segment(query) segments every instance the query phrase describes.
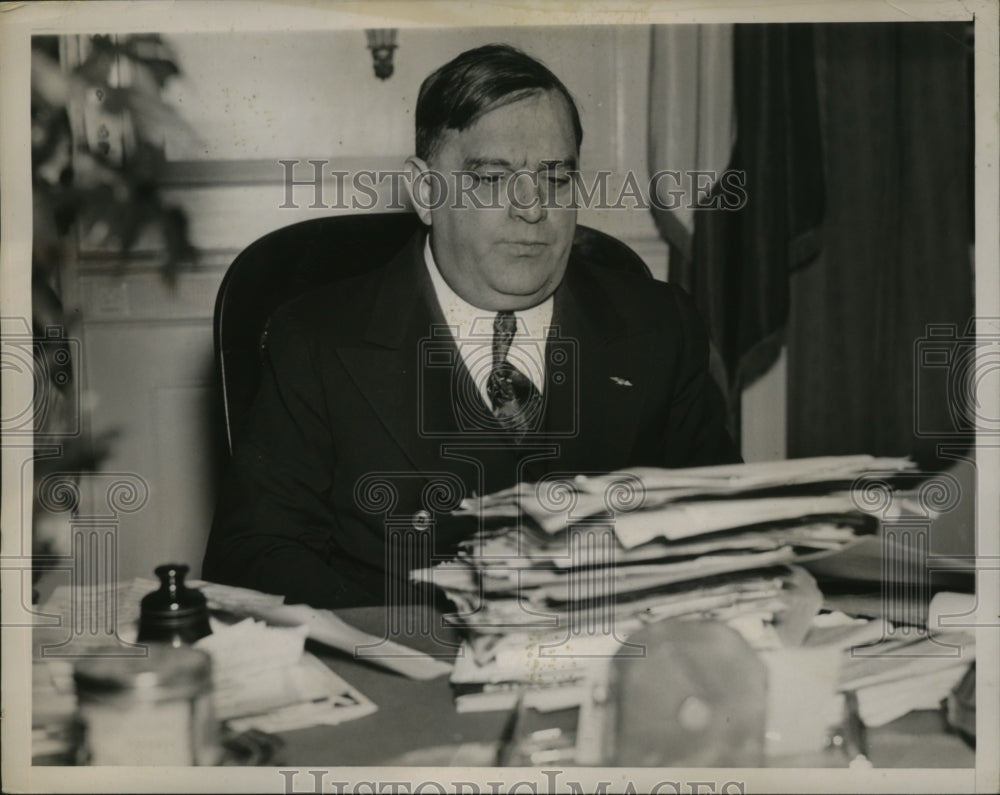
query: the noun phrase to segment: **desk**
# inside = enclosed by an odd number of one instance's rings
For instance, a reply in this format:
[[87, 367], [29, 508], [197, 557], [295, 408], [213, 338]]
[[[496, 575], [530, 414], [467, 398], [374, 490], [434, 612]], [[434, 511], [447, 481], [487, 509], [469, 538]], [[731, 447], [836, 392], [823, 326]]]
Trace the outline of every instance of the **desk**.
[[[492, 766], [507, 715], [504, 711], [458, 714], [447, 675], [428, 681], [415, 681], [311, 642], [310, 647], [328, 666], [377, 704], [378, 710], [371, 715], [336, 726], [318, 726], [279, 735], [285, 744], [275, 763], [297, 767], [381, 766], [386, 765], [427, 766]], [[946, 732], [938, 712], [912, 712], [897, 721], [869, 732], [872, 761], [877, 768], [972, 768], [975, 763], [975, 752], [960, 737]], [[839, 750], [768, 759], [769, 767], [845, 767], [846, 760]], [[385, 636], [386, 610], [380, 607], [336, 611], [345, 621], [375, 636]], [[454, 630], [437, 625], [437, 643], [424, 634], [392, 638], [424, 652], [442, 652], [459, 639]], [[530, 716], [540, 726], [558, 726], [565, 731], [575, 731], [576, 710]], [[53, 631], [52, 641], [58, 640], [59, 630], [35, 629], [36, 644]]]
[[[317, 648], [315, 652], [333, 669], [378, 705], [377, 713], [339, 726], [314, 727], [281, 735], [285, 743], [281, 761], [292, 766], [315, 766], [320, 767], [382, 765], [446, 766], [451, 765], [492, 765], [498, 740], [507, 717], [507, 712], [457, 713], [447, 676], [427, 682], [413, 681], [352, 658]], [[972, 768], [975, 764], [975, 752], [959, 736], [945, 732], [941, 715], [931, 711], [913, 712], [888, 725], [869, 731], [872, 762], [877, 768]], [[846, 760], [839, 750], [769, 759], [768, 767], [846, 767]], [[383, 634], [385, 610], [381, 608], [359, 608], [337, 612], [346, 621], [379, 637]], [[538, 716], [538, 720], [570, 730], [575, 727], [575, 710]], [[420, 647], [420, 639], [407, 639], [402, 642]]]

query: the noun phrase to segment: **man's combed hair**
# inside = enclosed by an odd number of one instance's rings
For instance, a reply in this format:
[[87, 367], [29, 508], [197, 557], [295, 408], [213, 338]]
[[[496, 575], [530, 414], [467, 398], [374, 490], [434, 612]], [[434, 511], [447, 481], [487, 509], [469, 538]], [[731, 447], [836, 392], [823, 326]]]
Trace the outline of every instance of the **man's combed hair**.
[[446, 130], [465, 130], [486, 112], [543, 91], [558, 91], [568, 102], [578, 150], [583, 134], [577, 107], [567, 88], [545, 65], [513, 46], [500, 44], [491, 44], [464, 52], [429, 75], [421, 85], [416, 106], [416, 155], [427, 162], [432, 158]]

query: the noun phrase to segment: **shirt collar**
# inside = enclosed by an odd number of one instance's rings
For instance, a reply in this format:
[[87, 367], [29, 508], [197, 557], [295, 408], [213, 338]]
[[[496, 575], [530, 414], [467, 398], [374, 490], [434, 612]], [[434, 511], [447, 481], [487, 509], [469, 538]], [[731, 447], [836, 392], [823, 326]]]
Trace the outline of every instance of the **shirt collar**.
[[[471, 336], [492, 335], [492, 325], [496, 312], [475, 307], [460, 296], [449, 286], [440, 271], [434, 258], [428, 233], [424, 243], [424, 260], [439, 304], [447, 324], [453, 328], [457, 327], [460, 339], [467, 339]], [[554, 300], [550, 295], [545, 301], [531, 308], [513, 312], [518, 321], [518, 334], [536, 338], [544, 338], [551, 323]]]

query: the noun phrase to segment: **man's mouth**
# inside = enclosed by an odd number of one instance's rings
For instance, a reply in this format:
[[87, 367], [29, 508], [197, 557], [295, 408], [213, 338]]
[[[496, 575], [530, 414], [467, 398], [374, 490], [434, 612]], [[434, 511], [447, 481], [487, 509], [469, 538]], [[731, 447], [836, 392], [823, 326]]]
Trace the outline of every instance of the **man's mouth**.
[[546, 242], [534, 241], [512, 240], [501, 243], [516, 254], [529, 256], [538, 254], [550, 245]]

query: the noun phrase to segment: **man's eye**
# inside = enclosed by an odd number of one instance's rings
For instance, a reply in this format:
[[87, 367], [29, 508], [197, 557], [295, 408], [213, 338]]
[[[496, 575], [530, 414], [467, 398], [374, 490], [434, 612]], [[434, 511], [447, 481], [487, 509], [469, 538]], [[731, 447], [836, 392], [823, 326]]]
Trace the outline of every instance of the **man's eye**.
[[476, 174], [476, 184], [479, 185], [483, 184], [490, 185], [499, 184], [503, 177], [502, 173], [488, 173], [486, 174]]
[[547, 177], [547, 179], [550, 185], [557, 187], [563, 187], [569, 184], [570, 180], [568, 176], [556, 175], [551, 175]]

